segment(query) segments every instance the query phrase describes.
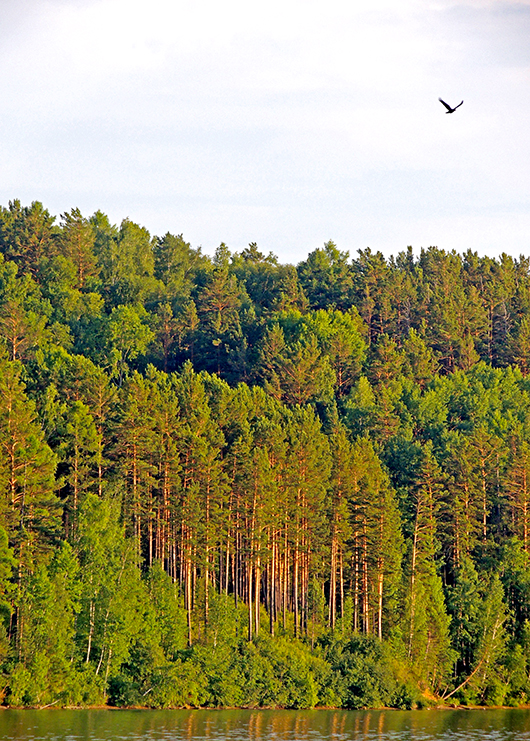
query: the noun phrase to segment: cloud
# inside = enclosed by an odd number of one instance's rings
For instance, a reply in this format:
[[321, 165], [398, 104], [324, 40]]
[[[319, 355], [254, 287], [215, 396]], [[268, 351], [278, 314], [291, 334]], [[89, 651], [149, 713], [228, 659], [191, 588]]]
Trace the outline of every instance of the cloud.
[[[460, 234], [467, 214], [472, 224], [486, 223], [484, 209], [506, 214], [507, 234], [527, 207], [530, 154], [527, 133], [530, 113], [529, 60], [530, 3], [416, 0], [344, 3], [289, 0], [263, 3], [166, 0], [77, 0], [3, 2], [0, 12], [2, 80], [0, 197], [40, 199], [52, 210], [63, 211], [77, 204], [85, 213], [100, 208], [117, 220], [127, 215], [157, 232], [184, 231], [189, 240], [213, 248], [222, 239], [240, 248], [259, 235], [265, 249], [303, 253], [307, 245], [342, 236], [345, 248], [357, 247], [355, 232], [377, 249], [374, 239], [387, 246], [408, 222], [416, 239]], [[453, 116], [446, 116], [437, 97], [466, 104]], [[523, 229], [513, 227], [513, 237], [520, 245]], [[459, 229], [448, 229], [452, 213]]]

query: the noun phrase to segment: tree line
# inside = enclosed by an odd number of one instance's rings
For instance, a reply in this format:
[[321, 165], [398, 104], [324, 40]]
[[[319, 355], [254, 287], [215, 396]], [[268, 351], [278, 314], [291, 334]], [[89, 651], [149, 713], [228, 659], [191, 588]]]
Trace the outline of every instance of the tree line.
[[220, 705], [309, 707], [317, 705], [410, 707], [437, 701], [486, 704], [521, 704], [529, 700], [530, 506], [529, 262], [503, 255], [498, 260], [428, 248], [415, 258], [411, 249], [389, 259], [365, 249], [354, 259], [330, 242], [296, 266], [282, 264], [253, 244], [238, 254], [221, 244], [212, 259], [171, 233], [159, 238], [127, 219], [115, 228], [101, 211], [86, 219], [76, 208], [57, 221], [38, 201], [24, 207], [16, 200], [0, 210], [0, 671], [3, 703], [11, 705], [137, 704], [158, 707]]

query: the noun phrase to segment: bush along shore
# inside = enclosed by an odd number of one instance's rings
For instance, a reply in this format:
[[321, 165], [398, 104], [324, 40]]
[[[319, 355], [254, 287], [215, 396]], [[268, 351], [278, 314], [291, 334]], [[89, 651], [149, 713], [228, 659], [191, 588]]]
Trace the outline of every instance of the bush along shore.
[[530, 261], [502, 255], [498, 260], [428, 248], [415, 258], [410, 248], [389, 259], [365, 249], [353, 259], [330, 241], [296, 266], [283, 264], [253, 243], [238, 253], [221, 244], [211, 259], [177, 235], [156, 236], [127, 219], [115, 227], [101, 211], [87, 219], [76, 208], [56, 219], [38, 201], [26, 207], [15, 201], [0, 209], [0, 697], [4, 706], [287, 707], [413, 707], [441, 704], [522, 706], [530, 701]]

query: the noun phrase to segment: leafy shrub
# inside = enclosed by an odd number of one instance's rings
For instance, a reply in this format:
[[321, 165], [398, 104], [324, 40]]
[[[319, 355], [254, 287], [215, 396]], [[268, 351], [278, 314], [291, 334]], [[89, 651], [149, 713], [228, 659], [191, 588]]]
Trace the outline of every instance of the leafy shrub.
[[207, 679], [198, 667], [191, 660], [185, 661], [177, 660], [169, 665], [156, 668], [145, 683], [149, 685], [142, 689], [142, 703], [154, 708], [167, 708], [200, 707], [206, 705], [208, 700]]
[[327, 651], [327, 656], [333, 671], [337, 673], [337, 683], [343, 707], [353, 709], [373, 707], [393, 706], [404, 707], [409, 703], [407, 690], [397, 683], [384, 643], [371, 636], [357, 636], [349, 641], [338, 641], [330, 645]]

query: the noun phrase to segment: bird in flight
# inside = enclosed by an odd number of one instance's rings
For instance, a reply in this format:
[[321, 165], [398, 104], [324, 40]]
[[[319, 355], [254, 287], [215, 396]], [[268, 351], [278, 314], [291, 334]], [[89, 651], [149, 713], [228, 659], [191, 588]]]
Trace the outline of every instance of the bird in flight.
[[459, 104], [453, 108], [440, 98], [439, 97], [439, 101], [444, 105], [447, 110], [446, 113], [453, 113], [456, 109], [462, 105], [464, 101], [463, 101]]

